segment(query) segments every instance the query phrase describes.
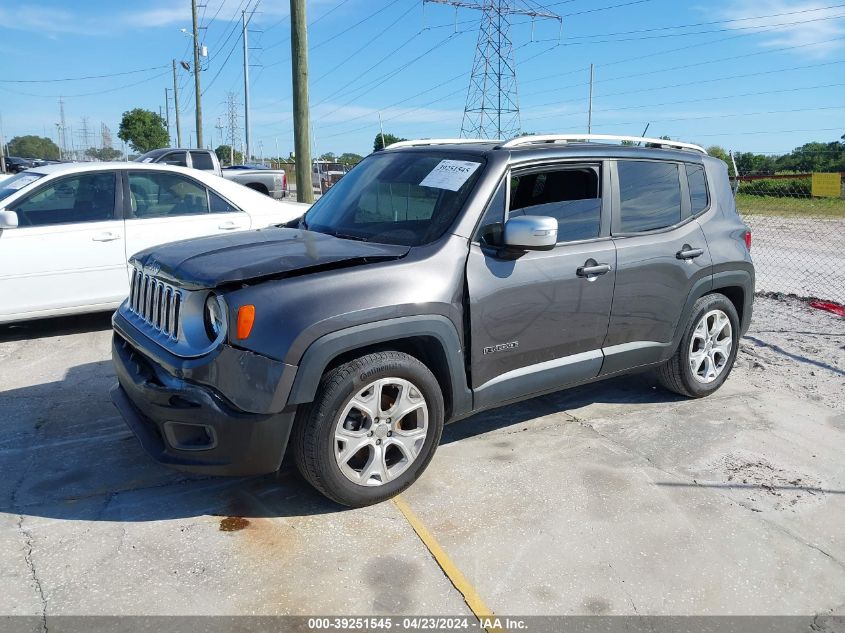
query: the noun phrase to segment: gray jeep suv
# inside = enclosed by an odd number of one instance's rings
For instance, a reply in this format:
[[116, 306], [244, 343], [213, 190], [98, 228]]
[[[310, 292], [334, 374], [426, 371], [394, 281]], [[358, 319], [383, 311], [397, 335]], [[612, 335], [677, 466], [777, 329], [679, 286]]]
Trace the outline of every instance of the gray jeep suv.
[[554, 137], [522, 137], [508, 142], [424, 141], [398, 143], [365, 159], [289, 226], [175, 242], [134, 255], [131, 294], [114, 316], [113, 358], [119, 380], [112, 399], [146, 450], [159, 462], [189, 471], [234, 475], [275, 472], [289, 447], [301, 473], [316, 488], [338, 503], [357, 506], [385, 500], [410, 485], [432, 460], [444, 423], [558, 389], [651, 368], [666, 388], [689, 397], [707, 396], [726, 380], [751, 317], [755, 281], [748, 230], [737, 215], [725, 164], [695, 146], [652, 139], [646, 147]]

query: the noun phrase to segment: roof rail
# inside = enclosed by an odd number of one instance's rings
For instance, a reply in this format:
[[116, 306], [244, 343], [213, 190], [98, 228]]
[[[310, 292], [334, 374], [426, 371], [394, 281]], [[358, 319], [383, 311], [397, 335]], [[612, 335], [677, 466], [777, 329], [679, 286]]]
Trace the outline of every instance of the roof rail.
[[568, 134], [564, 135], [532, 135], [513, 138], [503, 144], [501, 148], [510, 148], [535, 144], [578, 141], [622, 141], [638, 143], [646, 143], [675, 148], [693, 150], [704, 154], [708, 154], [704, 148], [698, 145], [663, 139], [640, 137], [597, 134]]
[[499, 143], [502, 141], [498, 139], [485, 139], [449, 138], [431, 139], [411, 140], [399, 141], [389, 145], [384, 149], [393, 149], [405, 147], [434, 145], [455, 144]]

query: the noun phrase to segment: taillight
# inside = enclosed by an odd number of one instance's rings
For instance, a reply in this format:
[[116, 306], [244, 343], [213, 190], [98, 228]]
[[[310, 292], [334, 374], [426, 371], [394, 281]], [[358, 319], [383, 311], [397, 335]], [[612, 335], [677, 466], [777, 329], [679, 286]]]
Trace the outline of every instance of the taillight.
[[751, 245], [752, 239], [751, 232], [750, 230], [746, 230], [744, 237], [745, 244], [748, 251], [752, 250], [751, 249]]
[[283, 190], [287, 190], [287, 181], [286, 174], [287, 173], [283, 174]]

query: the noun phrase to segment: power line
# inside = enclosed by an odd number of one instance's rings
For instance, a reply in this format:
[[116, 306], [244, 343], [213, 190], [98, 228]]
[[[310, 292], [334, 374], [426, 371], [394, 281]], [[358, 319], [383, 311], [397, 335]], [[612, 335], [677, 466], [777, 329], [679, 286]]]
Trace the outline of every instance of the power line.
[[111, 88], [103, 89], [91, 92], [72, 94], [60, 94], [48, 95], [28, 93], [4, 88], [0, 88], [0, 90], [14, 94], [40, 98], [69, 98], [90, 96], [103, 94], [117, 91], [147, 83], [164, 76], [170, 72], [169, 69], [161, 73], [139, 81]]
[[[782, 68], [730, 75], [707, 79], [697, 79], [693, 81], [657, 86], [648, 86], [648, 91], [676, 88], [728, 80], [801, 70], [823, 67], [845, 63], [845, 59], [835, 61]], [[572, 84], [547, 90], [529, 93], [525, 96], [535, 96], [586, 85], [587, 83]], [[598, 93], [595, 97], [607, 97], [641, 93], [644, 88], [640, 87], [634, 90], [628, 90], [609, 93]], [[625, 79], [643, 75], [638, 73], [633, 75], [606, 79], [593, 83], [607, 82], [613, 79]], [[645, 74], [651, 74], [658, 71], [653, 71]], [[685, 67], [689, 67], [700, 64], [694, 64]]]
[[85, 76], [81, 77], [71, 77], [47, 79], [0, 79], [0, 83], [49, 83], [75, 81], [87, 80], [114, 77], [158, 70], [165, 68], [169, 68], [169, 65], [164, 65], [160, 66], [106, 74]]
[[[383, 75], [361, 86], [352, 92], [360, 91], [360, 94], [354, 98], [346, 101], [343, 105], [317, 119], [323, 119], [359, 99], [367, 92], [369, 88], [378, 83], [389, 80], [410, 66], [442, 46], [446, 44], [460, 35], [469, 31], [460, 31], [450, 35], [433, 46], [418, 56]], [[322, 99], [317, 105], [324, 103], [327, 99]], [[384, 61], [386, 57], [379, 62]]]
[[[599, 34], [594, 34], [576, 35], [568, 36], [568, 39], [582, 39], [598, 37], [605, 37], [619, 35], [626, 35], [674, 29], [679, 29], [730, 23], [766, 19], [776, 17], [809, 13], [832, 9], [845, 7], [845, 3], [828, 6], [804, 9], [750, 17], [726, 19], [713, 21], [667, 26]], [[766, 26], [748, 27], [743, 28], [767, 28], [781, 26], [779, 25], [764, 25]]]
[[[345, 59], [340, 63], [335, 65], [329, 70], [312, 81], [312, 86], [345, 65], [363, 51], [379, 41], [378, 37], [374, 37], [366, 40], [363, 46], [362, 46], [350, 54], [345, 56]], [[418, 7], [411, 5], [407, 10], [402, 13], [390, 24], [381, 30], [387, 33], [406, 16], [412, 11]], [[418, 32], [414, 37], [419, 34]]]
[[[569, 17], [616, 9], [653, 1], [654, 0], [630, 0], [630, 1], [612, 5], [585, 10], [564, 14], [561, 17]], [[565, 1], [551, 4], [546, 6], [555, 6], [568, 3]]]
[[[696, 120], [731, 118], [802, 112], [840, 110], [845, 109], [843, 105], [832, 105], [828, 106], [813, 106], [787, 109], [734, 113], [726, 114], [700, 115], [685, 117], [677, 117], [658, 119], [649, 118], [649, 123], [666, 123]], [[526, 120], [539, 120], [547, 118], [566, 118], [587, 115], [587, 110], [575, 112], [547, 115], [536, 117], [526, 117]], [[604, 123], [601, 127], [611, 127], [642, 124], [642, 119], [630, 121]]]

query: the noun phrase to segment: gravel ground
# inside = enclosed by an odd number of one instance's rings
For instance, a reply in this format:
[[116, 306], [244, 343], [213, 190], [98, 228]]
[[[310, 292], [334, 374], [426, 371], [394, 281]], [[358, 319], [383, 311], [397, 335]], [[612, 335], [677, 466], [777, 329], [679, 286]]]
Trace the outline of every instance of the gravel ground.
[[835, 410], [845, 411], [845, 319], [826, 312], [809, 307], [805, 302], [791, 298], [777, 299], [758, 295], [755, 301], [751, 328], [742, 342], [733, 375], [739, 376], [764, 391], [786, 390], [800, 398], [823, 403]]

